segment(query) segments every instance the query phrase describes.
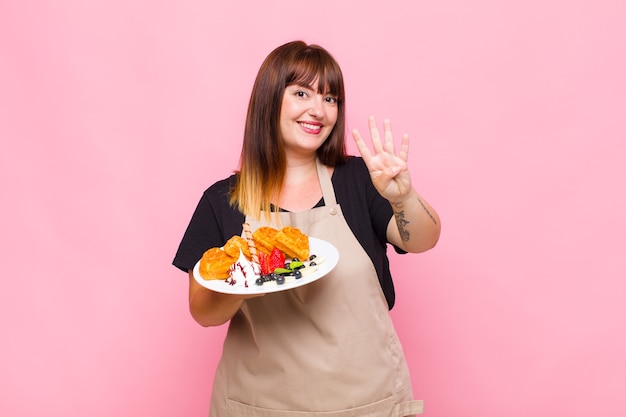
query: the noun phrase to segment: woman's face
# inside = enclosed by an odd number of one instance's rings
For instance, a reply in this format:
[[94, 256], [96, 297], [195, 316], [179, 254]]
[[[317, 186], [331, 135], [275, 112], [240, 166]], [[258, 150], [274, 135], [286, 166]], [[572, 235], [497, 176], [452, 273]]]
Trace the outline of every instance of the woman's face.
[[294, 84], [286, 87], [282, 102], [279, 125], [286, 151], [290, 153], [315, 152], [329, 136], [336, 123], [338, 114], [337, 99], [329, 94], [317, 94], [317, 81], [314, 84], [308, 87]]

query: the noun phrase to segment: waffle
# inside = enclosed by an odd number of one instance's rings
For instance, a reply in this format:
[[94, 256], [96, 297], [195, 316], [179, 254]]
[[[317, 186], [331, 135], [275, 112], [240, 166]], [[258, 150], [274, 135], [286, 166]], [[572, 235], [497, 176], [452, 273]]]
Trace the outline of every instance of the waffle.
[[253, 232], [252, 236], [258, 250], [270, 255], [273, 249], [276, 245], [275, 238], [279, 231], [276, 229], [268, 226], [264, 226], [259, 228]]
[[244, 255], [249, 261], [251, 258], [251, 254], [249, 246], [247, 241], [242, 236], [234, 235], [225, 243], [224, 247], [224, 251], [230, 256], [237, 259], [240, 255], [240, 250]]
[[215, 247], [204, 252], [204, 253], [200, 261], [199, 270], [200, 276], [206, 280], [211, 280], [224, 279], [229, 277], [229, 270], [237, 258], [231, 257], [222, 249]]
[[294, 227], [286, 226], [281, 229], [276, 235], [275, 240], [275, 246], [280, 250], [288, 257], [293, 258], [297, 258], [301, 260], [305, 260], [309, 258], [310, 250], [308, 236], [299, 229]]

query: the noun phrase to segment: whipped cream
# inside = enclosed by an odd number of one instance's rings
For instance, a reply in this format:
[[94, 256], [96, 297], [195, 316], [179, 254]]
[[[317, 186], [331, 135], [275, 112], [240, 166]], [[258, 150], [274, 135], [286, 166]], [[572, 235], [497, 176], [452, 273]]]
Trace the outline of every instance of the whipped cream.
[[226, 279], [226, 283], [235, 287], [242, 287], [246, 288], [253, 284], [260, 275], [261, 273], [260, 265], [249, 261], [240, 249], [240, 255], [237, 261], [230, 267], [229, 272], [230, 276]]

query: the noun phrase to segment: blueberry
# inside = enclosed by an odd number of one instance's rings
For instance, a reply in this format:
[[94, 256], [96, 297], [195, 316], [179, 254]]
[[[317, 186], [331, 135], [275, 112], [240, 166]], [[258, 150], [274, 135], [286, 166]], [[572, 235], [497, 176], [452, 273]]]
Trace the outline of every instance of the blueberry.
[[300, 270], [296, 270], [294, 273], [295, 279], [299, 279], [302, 278], [302, 272]]
[[315, 259], [317, 256], [314, 254], [313, 254], [309, 257], [309, 261], [310, 259], [311, 261]]
[[316, 266], [317, 265], [316, 262], [312, 261], [311, 261], [309, 265], [309, 266], [313, 267], [311, 266]]
[[263, 285], [264, 281], [265, 282], [263, 278], [262, 277], [258, 277], [260, 278], [257, 278], [256, 283], [258, 285]]
[[285, 277], [279, 275], [276, 279], [277, 284], [280, 285], [284, 284], [285, 282]]

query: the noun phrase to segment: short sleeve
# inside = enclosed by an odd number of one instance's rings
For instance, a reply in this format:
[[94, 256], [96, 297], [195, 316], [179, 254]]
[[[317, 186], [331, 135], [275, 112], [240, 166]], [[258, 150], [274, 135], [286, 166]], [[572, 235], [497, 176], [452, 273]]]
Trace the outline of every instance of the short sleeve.
[[230, 206], [229, 201], [229, 194], [231, 186], [234, 181], [234, 176], [214, 184], [205, 191], [199, 201], [183, 236], [172, 264], [185, 272], [193, 268], [206, 250], [213, 247], [221, 247], [230, 237], [241, 233], [245, 217], [242, 213]]

